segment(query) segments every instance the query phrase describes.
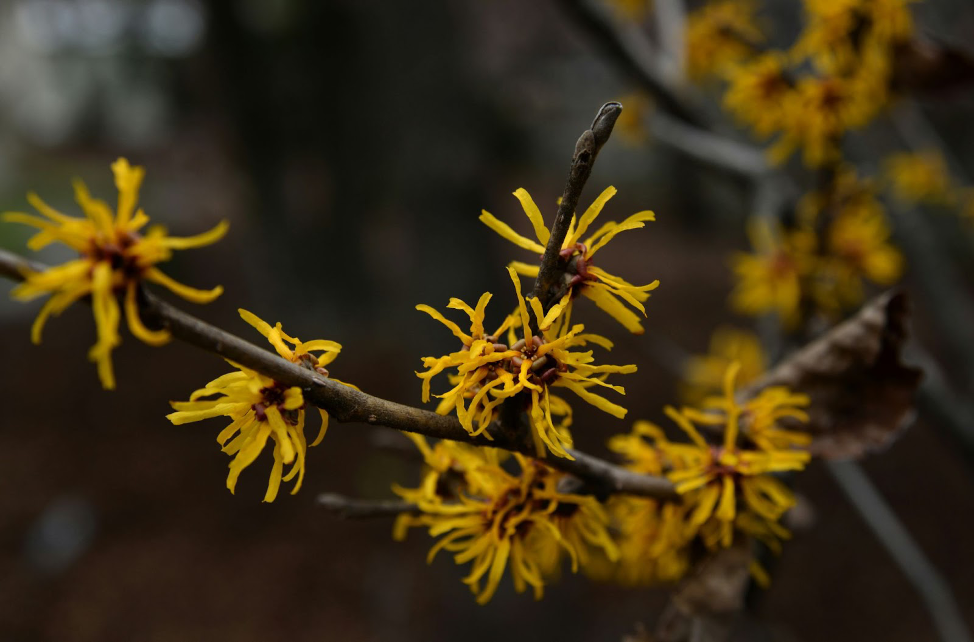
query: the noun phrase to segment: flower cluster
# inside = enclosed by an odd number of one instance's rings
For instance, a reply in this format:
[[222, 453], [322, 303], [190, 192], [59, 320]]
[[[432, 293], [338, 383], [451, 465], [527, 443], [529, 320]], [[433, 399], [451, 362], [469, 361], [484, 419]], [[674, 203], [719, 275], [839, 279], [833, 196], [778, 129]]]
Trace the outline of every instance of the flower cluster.
[[793, 227], [773, 226], [763, 220], [752, 221], [749, 230], [755, 254], [739, 253], [731, 260], [738, 283], [730, 298], [733, 308], [742, 314], [755, 315], [775, 312], [785, 325], [792, 328], [810, 313], [819, 312], [833, 319], [864, 301], [864, 281], [887, 287], [898, 280], [903, 270], [902, 254], [891, 244], [891, 232], [883, 206], [876, 198], [874, 187], [870, 181], [859, 178], [854, 171], [843, 168], [835, 173], [826, 189], [807, 194], [800, 203], [798, 220]]
[[[742, 123], [763, 139], [778, 134], [778, 140], [770, 150], [771, 158], [780, 162], [800, 148], [806, 166], [818, 167], [841, 160], [840, 143], [845, 132], [865, 127], [890, 101], [894, 57], [897, 49], [912, 37], [913, 23], [907, 4], [912, 0], [805, 0], [805, 29], [789, 51], [752, 49], [725, 52], [720, 69], [728, 83], [723, 106]], [[724, 7], [726, 3], [714, 2], [697, 11], [702, 14]], [[693, 35], [693, 24], [687, 26], [688, 41]]]
[[92, 197], [84, 183], [77, 179], [74, 184], [75, 197], [86, 218], [67, 216], [54, 209], [33, 193], [28, 194], [28, 201], [42, 216], [19, 212], [8, 212], [1, 215], [4, 221], [25, 224], [39, 229], [26, 243], [31, 250], [39, 250], [53, 243], [66, 245], [79, 253], [79, 258], [41, 272], [25, 271], [25, 280], [12, 291], [12, 296], [24, 301], [50, 294], [32, 326], [31, 339], [35, 344], [40, 343], [44, 325], [51, 315], [58, 315], [76, 301], [90, 296], [97, 332], [97, 343], [89, 350], [89, 359], [96, 363], [100, 380], [105, 389], [115, 389], [115, 378], [110, 352], [122, 342], [118, 332], [121, 316], [118, 295], [124, 296], [124, 312], [129, 329], [137, 338], [156, 347], [170, 340], [166, 330], [149, 330], [140, 319], [138, 305], [138, 287], [143, 280], [159, 284], [185, 299], [199, 303], [207, 303], [218, 297], [224, 290], [219, 286], [211, 290], [197, 290], [176, 282], [157, 268], [156, 264], [170, 259], [173, 251], [210, 245], [223, 237], [229, 227], [225, 220], [207, 233], [188, 238], [170, 237], [162, 227], [153, 227], [143, 234], [142, 230], [150, 221], [143, 209], [137, 209], [138, 195], [145, 173], [144, 168], [130, 165], [126, 159], [120, 158], [111, 166], [119, 195], [116, 211], [103, 201]]
[[[625, 374], [635, 372], [637, 366], [595, 365], [592, 351], [576, 350], [591, 343], [609, 349], [613, 343], [601, 336], [582, 332], [585, 326], [578, 324], [569, 328], [567, 316], [571, 313], [566, 304], [555, 306], [546, 315], [536, 297], [522, 297], [520, 280], [514, 268], [507, 268], [518, 300], [518, 310], [504, 321], [492, 335], [486, 335], [484, 327], [485, 309], [492, 295], [485, 292], [474, 309], [456, 297], [449, 302], [448, 307], [465, 311], [471, 323], [469, 335], [430, 306], [420, 305], [416, 308], [446, 325], [462, 343], [460, 350], [443, 356], [423, 358], [426, 371], [416, 373], [423, 380], [422, 393], [424, 402], [429, 401], [432, 378], [449, 368], [457, 370], [448, 374], [453, 388], [439, 396], [438, 414], [446, 414], [455, 410], [462, 425], [472, 435], [482, 435], [494, 420], [497, 408], [506, 401], [525, 405], [538, 455], [543, 455], [546, 450], [560, 457], [571, 458], [572, 437], [568, 429], [573, 412], [567, 401], [551, 392], [556, 387], [568, 389], [585, 401], [618, 418], [625, 417], [626, 409], [593, 392], [593, 387], [604, 387], [624, 395], [624, 388], [604, 382], [613, 373]], [[554, 416], [562, 418], [556, 424]], [[561, 312], [564, 318], [555, 318]]]
[[[234, 457], [229, 466], [227, 487], [233, 494], [240, 473], [257, 459], [270, 439], [273, 443], [273, 465], [264, 502], [274, 502], [281, 483], [297, 478], [291, 493], [297, 493], [304, 479], [306, 451], [309, 446], [304, 433], [306, 404], [300, 387], [291, 387], [229, 361], [237, 370], [218, 377], [190, 395], [189, 401], [170, 403], [175, 411], [167, 416], [174, 426], [221, 416], [229, 417], [233, 421], [216, 437], [223, 451]], [[305, 342], [285, 334], [279, 322], [273, 327], [247, 310], [239, 309], [240, 316], [266, 338], [282, 358], [328, 378], [329, 374], [326, 368], [341, 352], [341, 344], [322, 339]], [[319, 409], [321, 425], [317, 436], [310, 446], [318, 446], [327, 432], [329, 416], [325, 410]], [[284, 476], [283, 465], [291, 465], [289, 472]]]
[[[671, 581], [685, 569], [689, 546], [697, 539], [710, 550], [732, 545], [735, 533], [756, 537], [777, 552], [781, 540], [791, 536], [779, 522], [782, 515], [796, 503], [793, 493], [773, 474], [803, 469], [811, 457], [806, 448], [811, 438], [805, 433], [783, 426], [783, 422], [802, 423], [808, 419], [802, 407], [809, 405], [808, 397], [778, 386], [767, 389], [743, 404], [735, 398], [735, 379], [741, 366], [734, 362], [725, 373], [723, 395], [704, 400], [701, 409], [665, 407], [664, 412], [684, 433], [691, 442], [671, 442], [660, 428], [645, 421], [636, 424], [631, 435], [614, 437], [609, 446], [625, 457], [631, 469], [641, 473], [664, 474], [674, 482], [683, 502], [678, 504], [632, 498], [616, 505], [612, 517], [620, 524], [620, 572], [631, 582]], [[697, 427], [722, 435], [717, 443], [708, 441]]]
[[732, 65], [752, 57], [764, 42], [765, 37], [755, 17], [756, 5], [755, 0], [714, 0], [691, 12], [687, 18], [685, 45], [688, 76], [696, 80], [702, 80], [714, 77]]
[[476, 448], [443, 440], [430, 447], [424, 438], [411, 436], [423, 454], [426, 466], [421, 486], [414, 488], [393, 487], [399, 496], [416, 506], [415, 512], [401, 514], [394, 525], [394, 538], [402, 540], [410, 527], [425, 527], [431, 537], [439, 539], [429, 552], [428, 561], [432, 561], [440, 550], [451, 552], [457, 564], [471, 563], [470, 572], [463, 580], [475, 595], [478, 603], [485, 604], [493, 597], [508, 567], [516, 592], [524, 592], [530, 585], [536, 598], [542, 598], [546, 580], [559, 573], [564, 559], [570, 559], [572, 572], [586, 567], [590, 561], [603, 556], [614, 561], [620, 554], [608, 531], [608, 513], [593, 496], [570, 493], [561, 488], [567, 476], [537, 461], [514, 453], [516, 472], [512, 473], [501, 452], [488, 448]]

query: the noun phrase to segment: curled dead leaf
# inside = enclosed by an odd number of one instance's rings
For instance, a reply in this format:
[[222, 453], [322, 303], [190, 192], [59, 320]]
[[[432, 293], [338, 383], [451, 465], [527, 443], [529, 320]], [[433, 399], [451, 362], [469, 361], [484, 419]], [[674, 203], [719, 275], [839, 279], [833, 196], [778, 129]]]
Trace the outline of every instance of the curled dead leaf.
[[913, 420], [916, 391], [922, 378], [922, 370], [902, 363], [901, 353], [908, 336], [909, 301], [904, 293], [888, 292], [868, 302], [855, 316], [832, 329], [820, 338], [789, 356], [756, 382], [740, 393], [746, 400], [769, 386], [784, 386], [810, 396], [809, 423], [800, 427], [815, 438], [810, 448], [813, 455], [830, 459], [858, 458], [886, 446]]

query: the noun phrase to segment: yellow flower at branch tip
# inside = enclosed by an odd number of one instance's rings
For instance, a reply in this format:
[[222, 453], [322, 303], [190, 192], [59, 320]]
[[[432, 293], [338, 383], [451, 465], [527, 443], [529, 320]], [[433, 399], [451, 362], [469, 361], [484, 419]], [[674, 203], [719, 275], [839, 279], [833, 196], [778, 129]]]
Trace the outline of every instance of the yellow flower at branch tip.
[[[691, 440], [690, 445], [657, 440], [656, 444], [671, 467], [667, 475], [683, 498], [688, 510], [687, 528], [699, 534], [708, 548], [727, 547], [732, 543], [735, 524], [739, 525], [740, 505], [761, 524], [777, 524], [781, 515], [795, 504], [794, 494], [782, 483], [769, 474], [803, 469], [811, 457], [807, 451], [794, 448], [796, 442], [807, 441], [801, 434], [778, 428], [777, 421], [785, 417], [800, 421], [808, 418], [796, 405], [807, 404], [807, 398], [782, 390], [773, 391], [763, 399], [750, 405], [739, 405], [735, 399], [735, 378], [740, 366], [735, 363], [726, 372], [723, 401], [709, 400], [706, 404], [721, 409], [719, 413], [668, 407], [663, 410]], [[694, 424], [723, 428], [723, 439], [720, 445], [708, 444]], [[738, 441], [743, 437], [769, 447], [758, 450], [741, 448]], [[754, 534], [758, 527], [749, 524], [746, 532]], [[790, 446], [778, 448], [779, 440]]]
[[729, 66], [726, 72], [728, 87], [724, 95], [723, 104], [726, 110], [736, 117], [738, 121], [751, 127], [757, 136], [766, 137], [778, 131], [781, 127], [787, 115], [786, 107], [792, 102], [791, 95], [794, 90], [793, 84], [787, 72], [785, 55], [773, 51], [761, 55], [740, 64]]
[[707, 396], [722, 390], [724, 376], [731, 363], [738, 362], [741, 366], [738, 376], [738, 385], [746, 385], [757, 379], [767, 369], [768, 363], [759, 338], [752, 332], [729, 327], [721, 327], [714, 331], [710, 339], [709, 352], [705, 355], [692, 356], [686, 363], [681, 391], [684, 402], [691, 405], [699, 403]]
[[[452, 299], [448, 307], [465, 311], [471, 320], [471, 334], [466, 333], [431, 307], [422, 305], [416, 307], [447, 326], [464, 345], [459, 351], [439, 357], [424, 357], [425, 371], [416, 373], [423, 381], [423, 401], [429, 400], [431, 378], [449, 368], [458, 369], [451, 379], [454, 387], [442, 395], [436, 412], [445, 415], [455, 409], [461, 424], [472, 435], [482, 435], [494, 420], [495, 410], [504, 401], [522, 393], [538, 456], [548, 450], [555, 455], [571, 459], [572, 439], [568, 429], [573, 412], [565, 400], [551, 392], [552, 387], [567, 388], [585, 401], [618, 418], [624, 417], [628, 410], [589, 390], [595, 387], [603, 387], [625, 395], [624, 388], [606, 383], [607, 376], [615, 373], [626, 374], [637, 371], [635, 365], [595, 365], [592, 351], [571, 350], [593, 343], [609, 350], [613, 344], [602, 336], [584, 333], [584, 326], [579, 324], [568, 330], [567, 324], [561, 324], [562, 333], [545, 332], [534, 336], [531, 331], [532, 312], [537, 326], [544, 328], [545, 314], [536, 298], [525, 300], [521, 293], [519, 277], [513, 268], [507, 268], [518, 298], [518, 310], [492, 335], [484, 335], [483, 322], [490, 293], [484, 293], [475, 309], [457, 299]], [[522, 329], [522, 337], [509, 345], [500, 341], [500, 333], [512, 327]], [[564, 416], [564, 420], [556, 424], [552, 416]]]
[[31, 337], [34, 344], [40, 343], [44, 325], [51, 315], [58, 315], [76, 301], [89, 296], [97, 330], [97, 343], [89, 350], [89, 359], [97, 364], [99, 378], [104, 388], [113, 389], [116, 383], [110, 353], [121, 341], [118, 331], [121, 313], [117, 297], [120, 293], [124, 298], [124, 311], [129, 329], [138, 338], [151, 345], [162, 345], [170, 339], [168, 331], [148, 329], [140, 319], [138, 309], [138, 286], [143, 281], [154, 282], [191, 301], [205, 303], [212, 301], [223, 292], [221, 285], [209, 291], [193, 289], [174, 281], [154, 266], [171, 258], [173, 251], [209, 245], [224, 237], [229, 225], [224, 221], [208, 232], [189, 238], [168, 237], [163, 227], [156, 227], [140, 232], [150, 219], [141, 208], [136, 210], [139, 190], [145, 173], [144, 168], [130, 165], [126, 159], [120, 158], [111, 165], [119, 195], [115, 213], [105, 201], [93, 198], [80, 180], [74, 182], [75, 198], [86, 216], [82, 219], [65, 215], [52, 208], [33, 193], [28, 194], [28, 200], [41, 216], [19, 212], [5, 212], [1, 220], [32, 226], [40, 230], [26, 242], [29, 248], [36, 251], [56, 242], [77, 250], [81, 257], [41, 272], [25, 271], [25, 280], [10, 293], [14, 298], [25, 301], [50, 294], [32, 326]]
[[885, 174], [895, 196], [901, 201], [908, 203], [923, 202], [948, 205], [952, 203], [954, 199], [949, 171], [945, 160], [938, 150], [928, 150], [923, 152], [894, 154], [885, 159]]
[[[545, 577], [554, 572], [554, 566], [562, 555], [571, 557], [573, 571], [590, 559], [589, 549], [599, 549], [614, 558], [619, 554], [608, 532], [608, 517], [595, 498], [561, 492], [558, 485], [565, 475], [535, 461], [514, 453], [519, 470], [516, 476], [489, 455], [476, 462], [475, 457], [464, 464], [466, 470], [457, 492], [445, 498], [438, 495], [430, 498], [425, 491], [394, 488], [399, 495], [418, 506], [418, 515], [401, 517], [393, 531], [397, 539], [405, 537], [406, 527], [426, 526], [430, 536], [439, 539], [429, 552], [428, 561], [432, 561], [440, 550], [451, 552], [457, 565], [471, 563], [470, 572], [463, 580], [475, 595], [478, 604], [486, 604], [495, 594], [506, 570], [510, 569], [515, 590], [520, 593], [531, 587], [537, 600], [543, 596]], [[475, 487], [464, 488], [464, 483], [472, 478], [477, 481]]]
[[774, 227], [764, 219], [749, 220], [748, 231], [755, 254], [737, 253], [732, 257], [731, 265], [736, 278], [736, 286], [731, 295], [731, 307], [739, 313], [754, 316], [775, 312], [784, 325], [793, 326], [798, 320], [802, 294], [802, 277], [810, 273], [815, 267], [813, 253], [816, 243], [814, 234], [803, 230], [785, 232], [780, 227]]
[[[291, 493], [297, 493], [304, 478], [307, 443], [304, 432], [306, 403], [300, 387], [290, 387], [251, 370], [230, 362], [237, 370], [219, 377], [191, 394], [188, 402], [171, 402], [174, 411], [166, 417], [176, 426], [224, 415], [233, 420], [217, 437], [223, 451], [234, 458], [229, 466], [227, 487], [233, 494], [240, 473], [257, 459], [270, 439], [273, 443], [273, 465], [264, 502], [274, 502], [281, 483], [297, 478]], [[280, 322], [273, 327], [246, 310], [238, 309], [241, 317], [268, 339], [282, 358], [328, 377], [325, 367], [337, 357], [342, 348], [338, 343], [327, 340], [301, 341], [283, 332]], [[312, 446], [319, 444], [327, 431], [329, 418], [326, 410], [320, 409], [321, 426]], [[284, 465], [293, 465], [285, 476]]]
[[[547, 313], [540, 324], [541, 330], [547, 330], [557, 324], [567, 328], [573, 298], [580, 294], [590, 299], [600, 308], [618, 321], [634, 334], [642, 334], [644, 330], [637, 314], [628, 308], [626, 304], [646, 315], [644, 304], [650, 292], [659, 286], [658, 280], [643, 286], [636, 286], [595, 266], [594, 255], [621, 232], [645, 227], [645, 221], [655, 221], [655, 214], [650, 211], [639, 212], [619, 223], [612, 221], [604, 223], [592, 234], [582, 239], [609, 200], [616, 194], [616, 188], [609, 186], [580, 217], [574, 215], [560, 253], [564, 266], [564, 281], [554, 299], [557, 303]], [[520, 188], [513, 193], [518, 199], [534, 230], [537, 241], [521, 235], [486, 211], [479, 217], [481, 221], [504, 238], [525, 249], [543, 256], [550, 234], [539, 208], [525, 189]], [[523, 276], [537, 278], [539, 271], [538, 265], [515, 261], [508, 264]]]
[[687, 72], [690, 78], [698, 81], [720, 73], [724, 68], [753, 56], [765, 39], [755, 17], [756, 3], [752, 0], [714, 0], [691, 12], [687, 17], [686, 44]]

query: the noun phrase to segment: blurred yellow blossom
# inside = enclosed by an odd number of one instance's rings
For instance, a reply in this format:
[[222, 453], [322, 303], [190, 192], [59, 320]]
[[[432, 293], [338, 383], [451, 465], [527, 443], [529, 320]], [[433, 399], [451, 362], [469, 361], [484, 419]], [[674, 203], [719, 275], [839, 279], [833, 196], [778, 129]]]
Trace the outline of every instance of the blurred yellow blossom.
[[731, 363], [737, 362], [741, 365], [738, 377], [738, 385], [745, 385], [751, 383], [764, 373], [768, 365], [760, 340], [754, 333], [745, 330], [728, 327], [720, 327], [711, 334], [708, 354], [692, 356], [685, 364], [681, 398], [688, 404], [695, 404], [700, 402], [707, 396], [722, 389], [725, 374]]
[[752, 0], [713, 0], [688, 14], [686, 29], [687, 72], [691, 79], [700, 80], [718, 74], [727, 66], [741, 61], [755, 54], [765, 38], [755, 17], [756, 3]]
[[802, 299], [802, 277], [813, 270], [815, 263], [814, 253], [815, 245], [815, 235], [802, 230], [786, 231], [772, 225], [764, 219], [753, 219], [749, 222], [748, 231], [755, 254], [737, 253], [732, 259], [732, 268], [736, 277], [736, 286], [731, 295], [731, 306], [739, 313], [755, 316], [775, 312], [784, 325], [793, 326], [799, 319], [799, 310]]
[[787, 61], [783, 53], [771, 51], [727, 68], [726, 75], [729, 84], [723, 99], [724, 107], [741, 123], [750, 126], [757, 136], [766, 137], [780, 130], [788, 114], [787, 108], [793, 104], [792, 94], [795, 89], [787, 71]]
[[895, 196], [900, 200], [907, 203], [922, 202], [940, 204], [951, 204], [954, 199], [950, 174], [944, 156], [938, 150], [928, 150], [915, 153], [899, 153], [891, 155], [885, 159], [884, 166], [885, 174]]
[[58, 242], [77, 251], [82, 257], [40, 272], [26, 271], [24, 281], [11, 292], [14, 298], [25, 301], [50, 294], [31, 328], [31, 340], [40, 344], [43, 327], [50, 316], [60, 314], [73, 303], [89, 296], [97, 329], [97, 343], [89, 350], [89, 359], [97, 364], [99, 377], [104, 388], [115, 389], [115, 379], [110, 352], [122, 342], [118, 332], [121, 316], [117, 295], [124, 294], [124, 311], [129, 329], [136, 337], [149, 344], [159, 346], [170, 340], [166, 330], [150, 330], [143, 324], [138, 311], [138, 286], [144, 280], [159, 284], [185, 299], [199, 303], [209, 303], [223, 292], [221, 285], [207, 291], [190, 288], [175, 281], [156, 268], [156, 264], [170, 259], [173, 251], [213, 244], [225, 235], [229, 225], [225, 221], [206, 233], [188, 238], [168, 237], [164, 228], [156, 226], [142, 234], [141, 230], [150, 220], [142, 209], [136, 209], [140, 187], [145, 174], [144, 168], [130, 165], [126, 159], [120, 158], [111, 165], [119, 195], [115, 212], [103, 201], [92, 197], [84, 183], [77, 179], [74, 184], [75, 197], [86, 218], [70, 217], [55, 210], [33, 193], [28, 193], [28, 201], [42, 216], [9, 211], [1, 216], [4, 221], [26, 224], [40, 230], [26, 242], [30, 249], [37, 250]]

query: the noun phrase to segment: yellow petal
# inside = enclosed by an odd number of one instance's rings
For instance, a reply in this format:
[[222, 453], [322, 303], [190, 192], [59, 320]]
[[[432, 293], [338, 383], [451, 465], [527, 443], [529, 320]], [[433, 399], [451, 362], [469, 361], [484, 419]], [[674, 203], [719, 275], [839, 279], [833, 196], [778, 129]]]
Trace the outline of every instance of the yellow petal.
[[156, 346], [161, 346], [169, 342], [171, 338], [169, 331], [164, 329], [156, 331], [151, 330], [146, 327], [140, 319], [137, 301], [137, 281], [130, 281], [127, 286], [124, 305], [127, 323], [130, 331], [138, 338], [149, 345]]
[[131, 166], [125, 158], [119, 158], [111, 166], [114, 176], [116, 187], [119, 193], [116, 226], [121, 229], [128, 224], [136, 205], [141, 184], [144, 178], [145, 170], [142, 166]]
[[542, 214], [530, 195], [524, 188], [518, 188], [513, 194], [520, 202], [525, 213], [531, 222], [538, 240], [542, 245], [546, 245], [550, 237], [550, 232], [544, 222]]
[[539, 255], [544, 253], [545, 248], [538, 243], [520, 235], [507, 225], [486, 211], [483, 211], [479, 218], [482, 222], [504, 238], [522, 248], [538, 253]]
[[195, 248], [210, 245], [217, 242], [224, 237], [229, 228], [229, 222], [226, 220], [222, 220], [213, 229], [201, 234], [183, 238], [177, 237], [166, 237], [161, 240], [162, 245], [168, 248], [176, 250]]
[[566, 248], [572, 247], [586, 231], [604, 207], [605, 203], [615, 195], [617, 191], [613, 186], [608, 186], [588, 208], [579, 220], [578, 225], [573, 234], [568, 237], [563, 245]]
[[223, 286], [218, 286], [210, 290], [201, 290], [192, 288], [175, 281], [154, 267], [152, 267], [145, 271], [144, 276], [147, 279], [165, 287], [175, 294], [189, 301], [196, 303], [210, 303], [223, 293]]

